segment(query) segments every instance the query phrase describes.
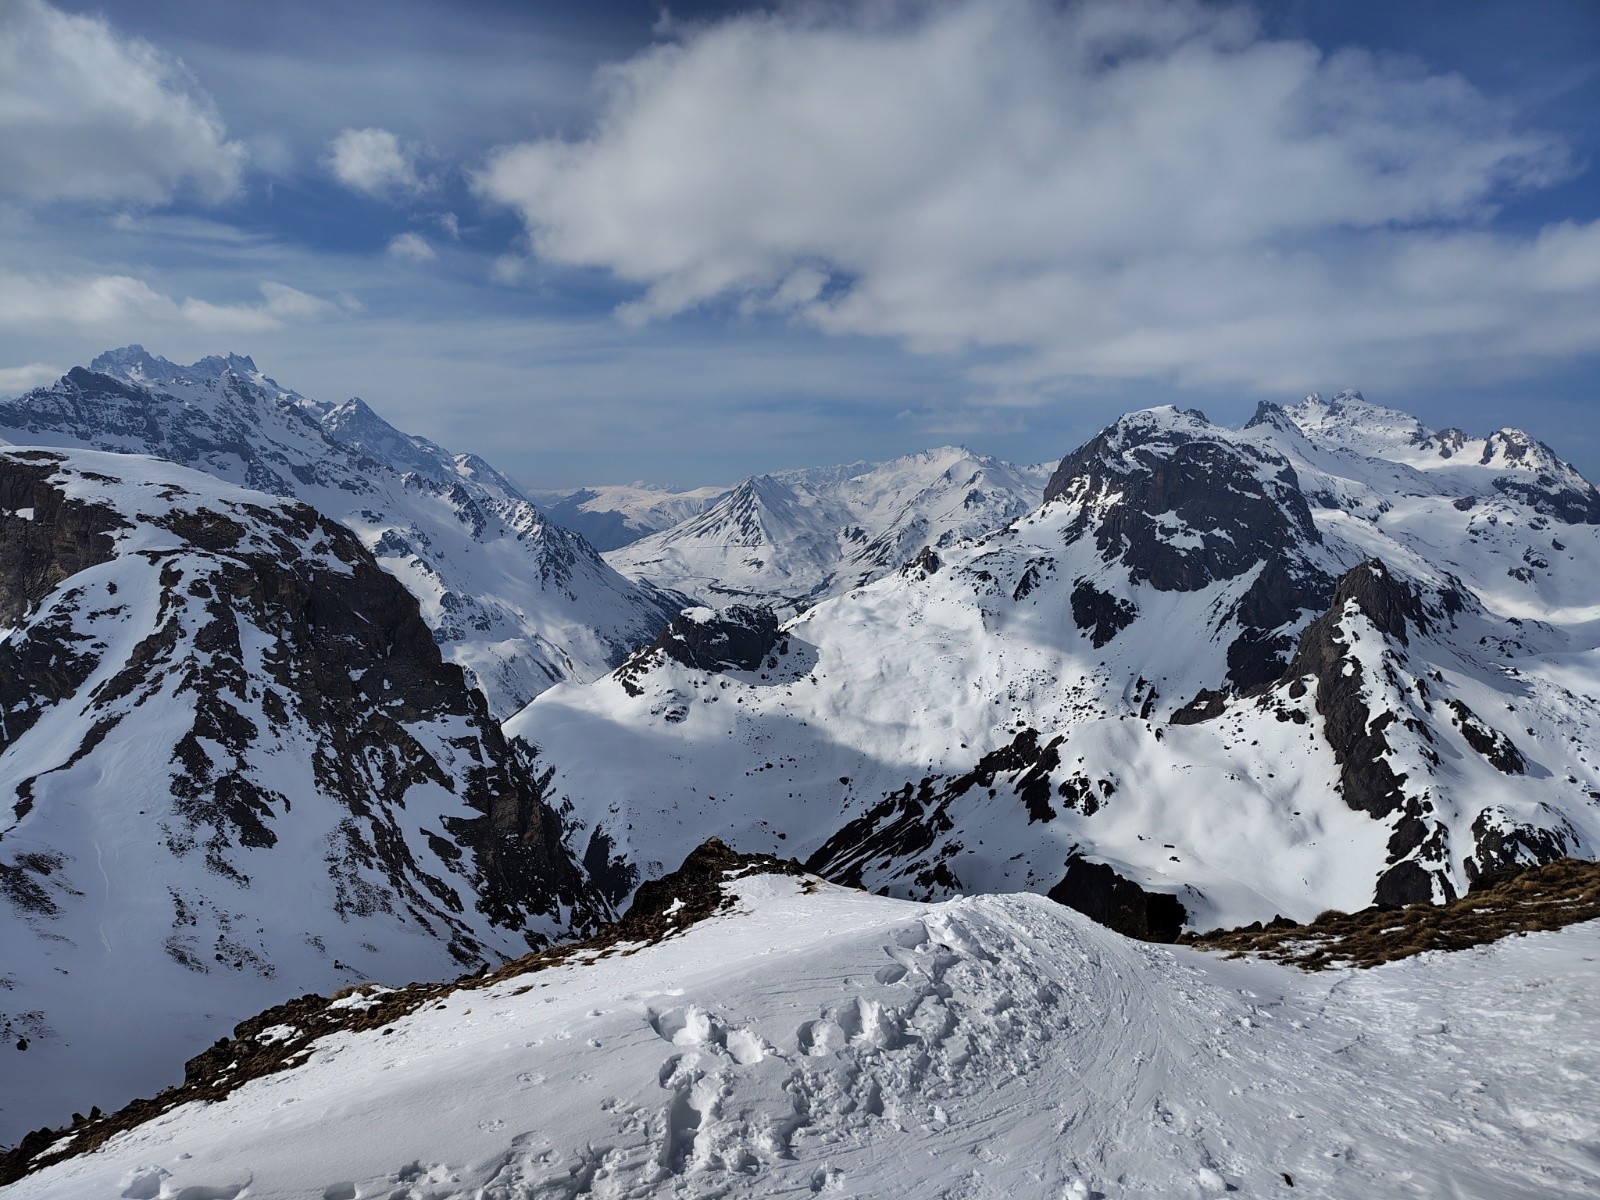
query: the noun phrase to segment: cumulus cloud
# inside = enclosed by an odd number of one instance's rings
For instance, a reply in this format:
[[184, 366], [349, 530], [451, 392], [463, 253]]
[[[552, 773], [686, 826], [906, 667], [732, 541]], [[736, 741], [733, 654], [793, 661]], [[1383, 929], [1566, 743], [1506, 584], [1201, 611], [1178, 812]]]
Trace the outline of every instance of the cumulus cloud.
[[435, 260], [437, 255], [434, 249], [425, 239], [415, 232], [403, 232], [392, 239], [387, 246], [386, 253], [389, 258], [413, 262], [425, 262]]
[[127, 275], [69, 276], [27, 275], [0, 270], [0, 328], [35, 328], [65, 323], [78, 326], [119, 328], [131, 322], [172, 324], [210, 332], [252, 332], [279, 328], [286, 324], [315, 320], [339, 313], [339, 306], [289, 286], [269, 280], [258, 285], [262, 300], [251, 304], [218, 304], [194, 298], [176, 299], [151, 287], [147, 282]]
[[588, 137], [534, 141], [497, 150], [475, 181], [481, 193], [520, 212], [537, 254], [552, 262], [604, 268], [641, 288], [622, 316], [647, 321], [713, 302], [788, 313], [831, 332], [895, 336], [920, 351], [1002, 350], [983, 378], [997, 388], [1051, 387], [1074, 378], [1156, 378], [1277, 390], [1331, 375], [1393, 381], [1437, 363], [1571, 354], [1600, 348], [1600, 287], [1594, 268], [1600, 225], [1559, 225], [1520, 239], [1496, 231], [1495, 208], [1511, 192], [1550, 185], [1570, 170], [1563, 146], [1463, 79], [1353, 49], [1325, 55], [1307, 42], [1264, 37], [1248, 11], [1180, 0], [1093, 0], [1063, 8], [1029, 0], [961, 0], [918, 5], [794, 8], [707, 25], [608, 70], [602, 112]]
[[58, 368], [44, 363], [33, 363], [22, 366], [0, 368], [0, 395], [15, 395], [33, 388], [49, 384], [65, 373]]
[[158, 205], [187, 188], [204, 201], [219, 202], [238, 192], [246, 153], [240, 143], [229, 141], [214, 106], [181, 63], [141, 40], [120, 37], [102, 18], [64, 13], [41, 0], [5, 0], [0, 13], [0, 190], [31, 203], [66, 201]]
[[418, 153], [415, 147], [403, 145], [395, 133], [380, 128], [344, 129], [332, 140], [323, 162], [336, 179], [350, 189], [379, 198], [389, 198], [416, 193], [425, 186], [418, 169]]

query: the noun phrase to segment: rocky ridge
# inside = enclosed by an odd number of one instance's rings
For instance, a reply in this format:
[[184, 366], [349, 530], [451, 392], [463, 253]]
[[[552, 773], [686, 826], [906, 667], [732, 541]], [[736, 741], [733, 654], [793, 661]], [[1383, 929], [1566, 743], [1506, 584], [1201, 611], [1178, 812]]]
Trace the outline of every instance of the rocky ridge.
[[[1133, 926], [1178, 910], [1190, 928], [1460, 895], [1484, 871], [1594, 852], [1600, 837], [1600, 733], [1592, 716], [1600, 683], [1583, 665], [1594, 648], [1600, 534], [1580, 500], [1591, 488], [1551, 454], [1484, 452], [1343, 392], [1332, 405], [1264, 406], [1244, 429], [1227, 429], [1175, 408], [1130, 414], [1062, 460], [1041, 506], [973, 541], [927, 549], [900, 571], [784, 622], [766, 659], [720, 664], [658, 654], [587, 688], [554, 689], [506, 725], [532, 747], [578, 840], [598, 838], [621, 873], [638, 879], [713, 828], [742, 848], [793, 853], [826, 876], [917, 901], [976, 891], [1081, 892], [1066, 881], [1076, 862], [1110, 871], [1081, 905], [1123, 908], [1129, 886], [1153, 899], [1134, 904]], [[1483, 446], [1518, 444], [1505, 432]]]
[[260, 1008], [264, 999], [366, 979], [436, 978], [545, 944], [608, 913], [566, 851], [556, 816], [460, 668], [444, 659], [413, 598], [344, 527], [310, 508], [149, 458], [86, 451], [0, 449], [0, 731], [0, 887], [11, 922], [0, 1012], [9, 1057], [3, 1125], [64, 1114], [69, 1091], [113, 1103], [154, 1082], [212, 1029]]
[[88, 369], [76, 367], [55, 384], [0, 403], [0, 438], [17, 444], [84, 448], [157, 456], [272, 495], [300, 500], [352, 529], [371, 553], [412, 592], [445, 655], [467, 670], [498, 716], [505, 716], [555, 681], [595, 678], [651, 638], [682, 605], [682, 598], [620, 577], [581, 537], [553, 524], [505, 477], [472, 455], [452, 455], [430, 442], [396, 431], [359, 399], [336, 405], [313, 401], [265, 376], [247, 356], [229, 355], [180, 366], [131, 346], [99, 355]]

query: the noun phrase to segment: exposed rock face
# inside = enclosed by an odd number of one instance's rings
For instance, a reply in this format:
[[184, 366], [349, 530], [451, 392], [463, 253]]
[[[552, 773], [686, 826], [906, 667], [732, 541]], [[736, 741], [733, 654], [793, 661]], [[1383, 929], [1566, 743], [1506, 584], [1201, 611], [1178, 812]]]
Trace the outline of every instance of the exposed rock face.
[[713, 615], [706, 610], [693, 610], [676, 618], [656, 641], [655, 646], [682, 665], [710, 671], [736, 670], [751, 671], [759, 669], [778, 641], [778, 621], [770, 608], [735, 605]]
[[1129, 937], [1149, 941], [1170, 943], [1177, 939], [1187, 918], [1185, 907], [1175, 895], [1149, 892], [1118, 874], [1109, 865], [1093, 863], [1075, 855], [1068, 860], [1066, 874], [1047, 894], [1051, 898]]
[[15, 452], [0, 459], [0, 627], [15, 627], [38, 602], [66, 578], [113, 556], [111, 530], [126, 524], [111, 511], [68, 501], [49, 481], [56, 459], [49, 454]]
[[1281, 676], [1296, 642], [1289, 632], [1306, 611], [1320, 612], [1330, 603], [1334, 582], [1323, 572], [1297, 555], [1274, 552], [1263, 562], [1259, 573], [1233, 612], [1243, 630], [1228, 648], [1228, 680], [1238, 691], [1247, 692], [1269, 684]]
[[887, 893], [912, 899], [927, 899], [978, 886], [958, 874], [976, 812], [1010, 810], [1022, 813], [1028, 825], [1051, 823], [1065, 810], [1091, 816], [1117, 793], [1115, 781], [1072, 772], [1055, 784], [1052, 779], [1062, 771], [1061, 736], [1045, 740], [1032, 728], [1019, 731], [1009, 743], [982, 755], [972, 769], [955, 776], [927, 776], [885, 796], [861, 816], [838, 829], [806, 861], [807, 868], [831, 880], [853, 886], [864, 886], [870, 879]]
[[633, 678], [661, 657], [706, 672], [752, 671], [777, 664], [774, 655], [780, 641], [778, 620], [770, 608], [735, 604], [719, 612], [703, 608], [689, 609], [672, 620], [652, 644], [638, 651], [614, 673], [625, 688], [636, 687]]
[[264, 376], [247, 357], [208, 358], [185, 368], [131, 346], [96, 357], [92, 369], [75, 368], [54, 385], [0, 403], [0, 439], [23, 445], [71, 447], [154, 455], [275, 496], [299, 500], [346, 526], [417, 599], [432, 635], [485, 693], [495, 714], [504, 717], [556, 681], [601, 675], [655, 635], [685, 600], [621, 578], [581, 537], [547, 521], [510, 480], [472, 456], [453, 456], [431, 442], [396, 431], [359, 399], [332, 406], [310, 400]]
[[1346, 804], [1375, 817], [1385, 817], [1402, 807], [1405, 776], [1396, 774], [1386, 758], [1390, 749], [1384, 731], [1398, 719], [1393, 712], [1371, 712], [1365, 694], [1368, 683], [1341, 624], [1353, 613], [1360, 613], [1381, 633], [1404, 645], [1409, 642], [1408, 625], [1426, 629], [1426, 619], [1418, 596], [1377, 560], [1369, 560], [1352, 569], [1337, 582], [1332, 607], [1306, 629], [1286, 674], [1290, 680], [1312, 676], [1317, 680], [1316, 706], [1324, 721], [1325, 736], [1341, 769], [1341, 791]]
[[[1472, 863], [1596, 852], [1600, 836], [1593, 604], [1600, 554], [1595, 528], [1564, 525], [1495, 482], [1587, 490], [1578, 474], [1535, 447], [1513, 455], [1510, 438], [1472, 439], [1341, 394], [1288, 409], [1267, 404], [1245, 430], [1223, 429], [1175, 408], [1128, 415], [1062, 461], [1042, 507], [794, 617], [780, 631], [791, 652], [757, 671], [718, 671], [661, 651], [589, 689], [562, 689], [507, 725], [533, 746], [581, 846], [603, 833], [608, 856], [649, 876], [713, 831], [741, 848], [794, 854], [828, 877], [915, 899], [966, 891], [1047, 890], [1059, 883], [1068, 846], [1152, 893], [1180, 886], [1188, 921], [1198, 928], [1422, 899], [1463, 893]], [[583, 747], [622, 767], [588, 772]]]
[[1563, 858], [1577, 839], [1575, 831], [1565, 823], [1554, 829], [1537, 827], [1512, 821], [1503, 810], [1489, 808], [1478, 814], [1471, 827], [1475, 843], [1474, 853], [1463, 862], [1464, 871], [1476, 888], [1481, 878], [1532, 864], [1548, 863]]
[[1167, 420], [1140, 420], [1148, 414], [1133, 414], [1065, 457], [1045, 488], [1045, 502], [1064, 498], [1084, 506], [1080, 533], [1092, 527], [1095, 543], [1105, 560], [1124, 563], [1133, 582], [1146, 582], [1161, 591], [1194, 591], [1218, 580], [1234, 578], [1272, 555], [1321, 538], [1288, 460], [1267, 450], [1220, 436], [1199, 413], [1188, 413], [1179, 421], [1158, 410]]
[[1096, 649], [1104, 646], [1120, 631], [1133, 622], [1137, 615], [1137, 608], [1130, 602], [1103, 592], [1086, 580], [1080, 580], [1075, 586], [1070, 598], [1073, 620], [1079, 629], [1089, 632], [1092, 644]]
[[[600, 919], [607, 911], [567, 855], [558, 822], [459, 666], [445, 662], [413, 596], [346, 529], [303, 504], [289, 503], [153, 460], [90, 452], [0, 452], [0, 591], [13, 632], [0, 643], [0, 783], [10, 795], [0, 825], [0, 889], [12, 904], [5, 1024], [32, 1010], [55, 1034], [34, 1039], [28, 1063], [92, 1079], [101, 1067], [99, 1042], [136, 1018], [181, 1043], [191, 1032], [166, 1009], [204, 1002], [214, 1022], [235, 1018], [293, 987], [328, 989], [373, 975], [403, 981], [491, 962]], [[84, 1024], [88, 994], [120, 995], [123, 955], [145, 961], [114, 1022]]]

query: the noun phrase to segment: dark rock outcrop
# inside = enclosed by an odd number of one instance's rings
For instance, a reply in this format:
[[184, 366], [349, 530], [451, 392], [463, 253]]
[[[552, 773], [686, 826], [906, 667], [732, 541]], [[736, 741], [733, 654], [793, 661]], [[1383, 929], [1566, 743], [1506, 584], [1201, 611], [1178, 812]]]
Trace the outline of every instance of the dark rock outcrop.
[[1307, 562], [1280, 552], [1272, 552], [1263, 563], [1260, 572], [1235, 607], [1234, 616], [1242, 630], [1227, 650], [1228, 680], [1238, 691], [1247, 692], [1263, 688], [1280, 678], [1296, 645], [1291, 632], [1303, 613], [1324, 611], [1334, 591], [1333, 581]]
[[1474, 853], [1461, 863], [1473, 889], [1480, 888], [1480, 880], [1509, 871], [1556, 861], [1571, 851], [1575, 840], [1570, 830], [1541, 828], [1509, 821], [1502, 809], [1491, 808], [1479, 813], [1472, 823], [1471, 830], [1474, 840]]
[[631, 696], [643, 693], [637, 678], [663, 657], [694, 669], [711, 672], [759, 670], [771, 660], [780, 640], [778, 619], [769, 607], [734, 605], [720, 611], [689, 610], [674, 618], [653, 643], [630, 656], [616, 671], [614, 675]]
[[1170, 943], [1176, 941], [1188, 917], [1187, 910], [1175, 895], [1150, 892], [1120, 875], [1107, 864], [1091, 863], [1075, 854], [1067, 860], [1065, 876], [1048, 893], [1049, 898], [1075, 910], [1095, 921], [1129, 937], [1147, 941]]
[[1451, 699], [1448, 705], [1465, 740], [1495, 768], [1508, 776], [1527, 774], [1527, 762], [1512, 740], [1505, 734], [1488, 726], [1462, 701]]
[[1071, 593], [1070, 601], [1074, 622], [1078, 628], [1089, 633], [1094, 648], [1101, 648], [1136, 619], [1138, 610], [1132, 603], [1099, 590], [1090, 581], [1079, 579]]
[[1381, 819], [1402, 807], [1405, 776], [1396, 773], [1385, 758], [1391, 748], [1383, 732], [1398, 719], [1392, 712], [1370, 712], [1363, 694], [1367, 681], [1339, 629], [1347, 610], [1353, 605], [1381, 632], [1402, 645], [1409, 644], [1408, 628], [1426, 629], [1426, 618], [1419, 597], [1377, 560], [1369, 560], [1351, 569], [1338, 581], [1330, 608], [1306, 628], [1284, 677], [1287, 682], [1314, 676], [1317, 682], [1316, 707], [1324, 722], [1325, 735], [1340, 768], [1342, 796], [1348, 806]]
[[[234, 848], [272, 847], [292, 808], [310, 798], [275, 791], [256, 755], [289, 728], [299, 730], [321, 803], [339, 806], [341, 841], [316, 868], [325, 871], [340, 916], [402, 911], [445, 940], [460, 963], [481, 962], [486, 950], [456, 915], [470, 905], [507, 930], [529, 929], [529, 917], [570, 911], [581, 924], [604, 912], [562, 847], [558, 822], [461, 669], [444, 661], [411, 593], [381, 568], [350, 531], [304, 505], [232, 493], [222, 509], [169, 483], [150, 515], [115, 508], [115, 479], [86, 470], [68, 455], [0, 453], [0, 489], [11, 511], [0, 514], [0, 590], [16, 619], [43, 599], [49, 605], [0, 646], [0, 752], [53, 705], [76, 695], [96, 670], [105, 676], [88, 697], [82, 741], [66, 765], [88, 756], [142, 706], [155, 702], [182, 713], [189, 726], [172, 745], [148, 750], [170, 755], [170, 814], [157, 815], [169, 853], [198, 856], [209, 871], [247, 888]], [[138, 562], [136, 583], [159, 591], [153, 626], [122, 656], [88, 616], [115, 624], [123, 618], [114, 581], [75, 582], [125, 552]], [[429, 868], [401, 818], [408, 790], [429, 783], [458, 795], [471, 817], [448, 819], [430, 847], [451, 872]], [[140, 525], [172, 535], [167, 547], [122, 551], [113, 533]], [[167, 952], [203, 971], [210, 950], [179, 930]], [[27, 814], [53, 768], [18, 781], [16, 808]], [[417, 730], [450, 727], [449, 758], [426, 747]], [[107, 484], [105, 501], [62, 500], [74, 474], [82, 493]], [[381, 892], [370, 884], [374, 871], [388, 882]]]
[[1214, 435], [1202, 416], [1141, 413], [1123, 419], [1063, 459], [1045, 489], [1045, 502], [1062, 499], [1083, 505], [1083, 514], [1068, 531], [1069, 541], [1091, 533], [1104, 561], [1121, 561], [1132, 579], [1165, 591], [1190, 591], [1242, 574], [1273, 554], [1321, 540], [1294, 471], [1286, 459], [1267, 450]]

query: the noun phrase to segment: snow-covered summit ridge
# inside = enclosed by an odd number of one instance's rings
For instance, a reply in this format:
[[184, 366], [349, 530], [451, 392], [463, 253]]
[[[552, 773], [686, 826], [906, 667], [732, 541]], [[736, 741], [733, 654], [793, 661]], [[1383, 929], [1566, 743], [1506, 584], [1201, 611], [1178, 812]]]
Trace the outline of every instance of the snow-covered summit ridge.
[[555, 689], [506, 723], [551, 768], [553, 793], [571, 804], [574, 852], [604, 855], [614, 880], [647, 878], [713, 831], [741, 849], [794, 854], [831, 878], [916, 899], [1019, 889], [1082, 897], [1090, 868], [1107, 867], [1134, 891], [1177, 900], [1195, 929], [1461, 894], [1475, 875], [1501, 865], [1600, 852], [1600, 604], [1600, 527], [1568, 500], [1588, 483], [1474, 460], [1409, 464], [1410, 444], [1366, 454], [1277, 408], [1238, 430], [1172, 408], [1127, 415], [1061, 461], [1042, 504], [977, 538], [930, 549], [882, 579], [816, 604], [777, 630], [763, 657], [721, 667], [660, 651], [641, 655], [592, 687]]
[[679, 607], [679, 598], [622, 578], [580, 537], [551, 523], [508, 479], [474, 456], [454, 456], [425, 439], [402, 434], [358, 399], [337, 405], [313, 401], [272, 381], [241, 355], [207, 358], [185, 368], [132, 346], [97, 357], [98, 370], [76, 368], [56, 384], [0, 404], [0, 439], [19, 444], [73, 446], [162, 457], [248, 487], [301, 500], [353, 529], [371, 552], [414, 593], [445, 653], [469, 671], [498, 714], [508, 713], [557, 680], [594, 678], [652, 637]]
[[769, 473], [746, 479], [699, 513], [676, 525], [606, 554], [607, 561], [626, 574], [689, 594], [709, 604], [766, 603], [792, 612], [895, 571], [926, 545], [939, 547], [989, 532], [1036, 505], [1049, 467], [1021, 467], [954, 445], [889, 460]]
[[1403, 1192], [1489, 1196], [1590, 1196], [1598, 1183], [1584, 1065], [1600, 1052], [1600, 1025], [1585, 995], [1597, 984], [1594, 924], [1366, 971], [1310, 976], [1279, 966], [1135, 944], [1037, 896], [1007, 895], [914, 904], [785, 877], [757, 876], [732, 882], [733, 909], [636, 953], [589, 957], [442, 996], [392, 1023], [317, 1038], [298, 1066], [248, 1083], [217, 1103], [188, 1105], [11, 1186], [15, 1200], [77, 1195], [431, 1198], [604, 1195], [1114, 1196], [1276, 1195], [1287, 1190], [1354, 1200]]

